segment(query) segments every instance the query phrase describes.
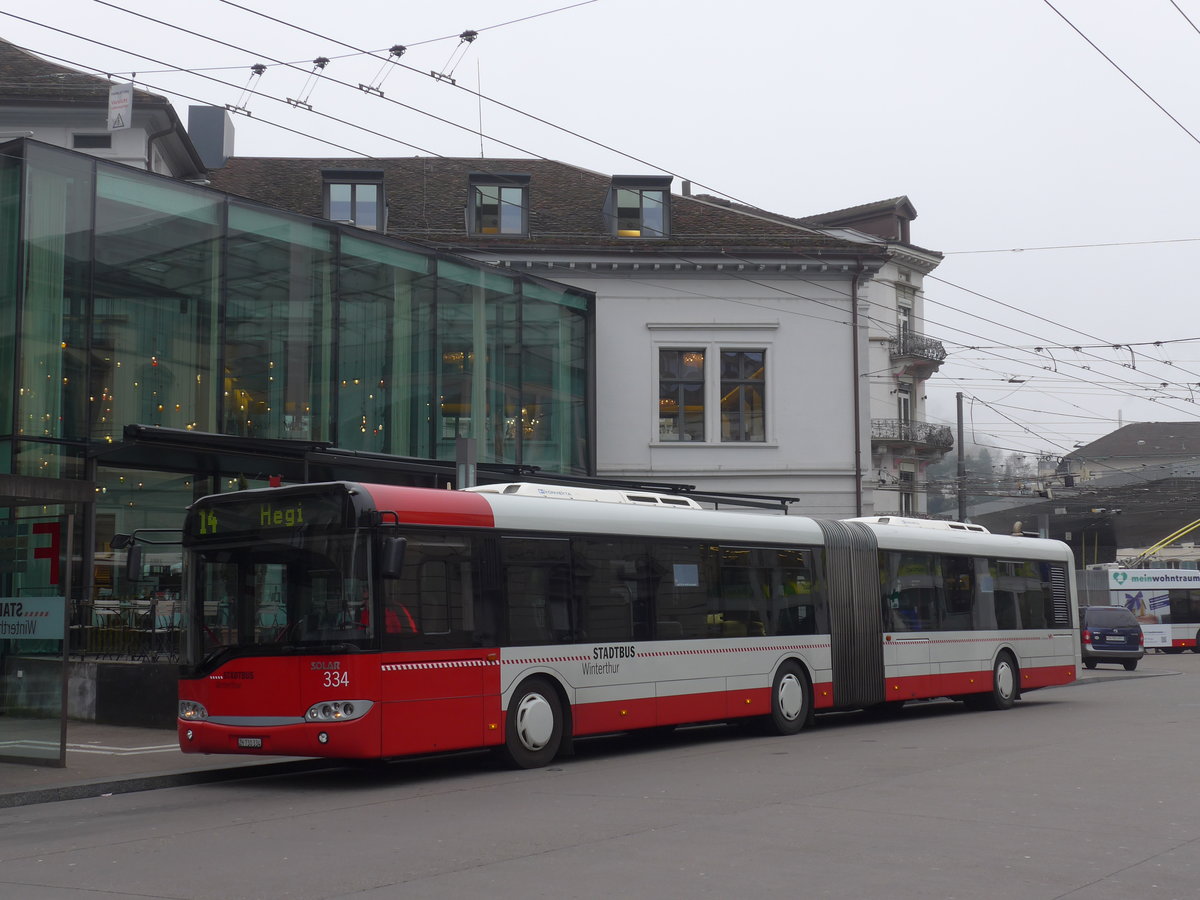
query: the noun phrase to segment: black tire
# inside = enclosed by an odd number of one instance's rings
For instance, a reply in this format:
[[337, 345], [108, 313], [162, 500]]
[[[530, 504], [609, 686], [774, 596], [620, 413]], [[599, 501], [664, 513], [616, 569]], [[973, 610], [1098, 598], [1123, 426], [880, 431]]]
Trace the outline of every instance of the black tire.
[[1126, 671], [1133, 671], [1137, 668], [1138, 664], [1138, 660], [1129, 660], [1123, 661], [1123, 665]]
[[790, 660], [781, 664], [774, 677], [771, 690], [771, 712], [767, 722], [771, 732], [780, 735], [793, 735], [798, 733], [811, 722], [813, 713], [811, 683], [804, 669], [797, 662]]
[[536, 768], [549, 764], [559, 752], [563, 741], [564, 719], [560, 698], [552, 683], [546, 678], [535, 676], [524, 680], [514, 692], [507, 711], [505, 728], [506, 734], [504, 751], [509, 761], [518, 768]]
[[1086, 660], [1082, 662], [1086, 669], [1092, 670], [1096, 668], [1098, 664], [1096, 661], [1090, 660]]
[[969, 705], [973, 708], [991, 710], [1004, 710], [1012, 708], [1019, 696], [1020, 675], [1018, 666], [1009, 652], [1003, 650], [997, 658], [993, 669], [992, 688], [988, 693], [975, 695], [969, 701]]

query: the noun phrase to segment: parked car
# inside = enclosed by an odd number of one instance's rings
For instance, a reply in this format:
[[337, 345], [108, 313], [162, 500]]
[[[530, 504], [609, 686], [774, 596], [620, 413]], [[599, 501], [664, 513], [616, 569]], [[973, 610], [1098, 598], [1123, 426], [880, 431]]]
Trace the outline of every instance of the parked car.
[[1086, 668], [1093, 669], [1100, 663], [1121, 663], [1127, 671], [1136, 669], [1139, 660], [1145, 655], [1144, 638], [1140, 624], [1130, 610], [1119, 606], [1088, 606], [1080, 609], [1081, 643], [1082, 662]]

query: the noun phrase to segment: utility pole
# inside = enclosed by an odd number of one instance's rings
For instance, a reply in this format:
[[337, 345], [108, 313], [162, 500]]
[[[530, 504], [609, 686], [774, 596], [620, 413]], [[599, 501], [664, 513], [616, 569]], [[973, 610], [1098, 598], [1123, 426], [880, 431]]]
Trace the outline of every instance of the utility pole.
[[966, 467], [964, 441], [963, 402], [963, 392], [956, 392], [957, 418], [957, 480], [958, 520], [965, 523], [967, 516], [967, 506], [965, 485], [966, 475]]

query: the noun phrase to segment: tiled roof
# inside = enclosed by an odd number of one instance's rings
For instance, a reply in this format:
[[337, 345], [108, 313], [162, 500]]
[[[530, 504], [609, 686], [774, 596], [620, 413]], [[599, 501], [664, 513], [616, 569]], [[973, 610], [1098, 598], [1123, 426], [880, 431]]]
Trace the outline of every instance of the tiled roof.
[[[628, 251], [641, 247], [650, 252], [668, 247], [848, 254], [879, 254], [875, 246], [820, 234], [794, 220], [745, 207], [723, 207], [692, 197], [672, 194], [670, 235], [664, 239], [632, 239], [613, 236], [604, 212], [612, 177], [552, 160], [415, 157], [382, 159], [231, 157], [223, 168], [211, 170], [208, 176], [213, 188], [314, 217], [323, 216], [323, 170], [359, 169], [383, 172], [388, 205], [388, 233], [397, 236], [457, 247], [622, 249]], [[473, 174], [520, 174], [529, 176], [528, 237], [476, 235], [467, 232], [468, 177]]]
[[[107, 104], [109, 90], [116, 82], [53, 63], [0, 38], [0, 103], [52, 103], [96, 105]], [[170, 105], [164, 96], [134, 89], [135, 103], [166, 106]]]
[[902, 196], [841, 209], [802, 218], [800, 221], [812, 224], [844, 224], [860, 219], [886, 213], [890, 213], [912, 219], [916, 217], [916, 210], [907, 196]]
[[1154, 422], [1129, 424], [1069, 453], [1067, 458], [1087, 460], [1111, 460], [1117, 458], [1162, 457], [1167, 456], [1200, 457], [1200, 422]]

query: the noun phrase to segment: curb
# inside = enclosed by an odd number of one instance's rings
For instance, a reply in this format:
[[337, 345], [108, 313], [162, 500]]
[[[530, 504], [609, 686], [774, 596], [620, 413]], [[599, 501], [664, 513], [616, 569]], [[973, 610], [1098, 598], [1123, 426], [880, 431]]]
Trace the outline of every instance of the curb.
[[301, 760], [255, 765], [248, 765], [219, 769], [207, 769], [150, 775], [137, 775], [119, 779], [101, 779], [85, 782], [4, 794], [0, 794], [0, 809], [5, 809], [68, 800], [84, 799], [167, 788], [309, 772], [341, 767], [344, 761], [319, 759], [315, 760]]

